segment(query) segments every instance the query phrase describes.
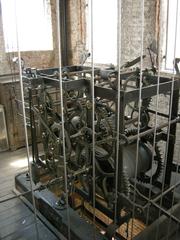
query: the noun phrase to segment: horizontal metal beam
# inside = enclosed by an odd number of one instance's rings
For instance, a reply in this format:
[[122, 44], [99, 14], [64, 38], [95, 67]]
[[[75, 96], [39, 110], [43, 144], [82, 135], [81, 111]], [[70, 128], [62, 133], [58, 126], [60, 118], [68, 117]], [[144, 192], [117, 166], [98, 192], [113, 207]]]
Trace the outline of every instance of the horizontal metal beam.
[[[169, 78], [164, 77], [160, 77], [159, 92], [159, 94], [168, 94], [172, 89], [172, 84], [174, 84], [174, 90], [179, 89], [180, 87], [180, 78], [177, 78], [173, 80]], [[90, 80], [88, 80], [84, 78], [75, 80], [70, 80], [68, 79], [63, 81], [62, 86], [63, 84], [63, 89], [67, 91], [73, 90], [77, 90], [90, 87]], [[95, 86], [95, 97], [102, 97], [109, 100], [116, 101], [117, 101], [118, 92], [117, 91], [110, 88]], [[123, 97], [124, 99], [124, 103], [126, 104], [133, 101], [139, 100], [139, 89], [134, 89], [126, 92], [123, 90], [120, 91], [121, 101]], [[56, 79], [44, 76], [39, 79], [28, 79], [30, 80], [32, 84], [38, 84], [43, 81], [46, 84], [54, 87], [59, 88], [59, 79]], [[142, 92], [141, 93], [142, 99], [148, 98], [157, 95], [157, 84], [152, 85], [148, 86], [142, 88]], [[155, 76], [156, 77], [152, 77], [153, 81], [157, 83], [157, 77]]]
[[[165, 94], [170, 93], [168, 92], [172, 90], [172, 85], [173, 83], [174, 84], [174, 90], [179, 89], [180, 87], [180, 79], [178, 79], [174, 80], [174, 83], [172, 81], [172, 80], [169, 81], [164, 83], [160, 83], [159, 86], [159, 94]], [[142, 90], [142, 94], [141, 92], [142, 99], [148, 98], [153, 96], [157, 95], [157, 86], [159, 85], [149, 85], [151, 86], [143, 87]], [[139, 89], [137, 89], [127, 92], [125, 92], [125, 98], [124, 102], [127, 103], [134, 101], [139, 99]]]

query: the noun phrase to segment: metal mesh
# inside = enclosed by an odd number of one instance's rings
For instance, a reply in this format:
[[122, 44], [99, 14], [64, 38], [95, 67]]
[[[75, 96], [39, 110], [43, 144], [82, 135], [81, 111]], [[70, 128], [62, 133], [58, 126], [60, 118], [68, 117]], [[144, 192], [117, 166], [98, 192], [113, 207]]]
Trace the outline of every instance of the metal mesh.
[[[41, 225], [42, 220], [58, 239], [132, 239], [136, 240], [145, 239], [179, 239], [180, 208], [179, 146], [178, 134], [179, 130], [179, 84], [178, 59], [176, 53], [177, 41], [172, 50], [174, 57], [172, 73], [163, 72], [163, 58], [162, 53], [164, 38], [164, 12], [169, 10], [169, 3], [164, 10], [164, 2], [159, 0], [156, 5], [156, 39], [146, 47], [147, 29], [147, 1], [128, 1], [132, 8], [127, 11], [125, 1], [117, 1], [117, 56], [117, 63], [108, 67], [94, 61], [96, 46], [94, 41], [95, 35], [94, 1], [90, 0], [84, 4], [81, 0], [78, 6], [86, 6], [87, 19], [90, 32], [88, 40], [91, 48], [84, 52], [78, 65], [66, 66], [62, 64], [68, 59], [63, 59], [63, 46], [62, 32], [65, 26], [62, 17], [62, 6], [59, 0], [56, 0], [56, 28], [57, 32], [56, 57], [58, 64], [55, 68], [37, 69], [24, 66], [20, 50], [15, 62], [18, 63], [20, 90], [20, 98], [15, 98], [16, 107], [23, 120], [27, 157], [27, 168], [25, 172], [19, 171], [15, 178], [16, 195], [11, 196], [4, 194], [0, 199], [0, 204], [11, 202], [16, 198], [23, 199], [33, 212], [32, 221], [34, 225], [37, 239], [41, 239]], [[136, 44], [137, 49], [133, 50], [134, 30], [131, 25], [127, 43], [131, 42], [128, 51], [138, 53], [137, 57], [126, 62], [124, 49], [125, 17], [124, 12], [132, 17], [132, 25], [136, 23], [139, 38]], [[179, 1], [177, 0], [176, 21], [175, 27], [172, 31], [176, 40], [178, 32], [178, 19]], [[18, 15], [17, 20], [17, 45], [19, 50]], [[140, 15], [138, 19], [134, 17], [136, 7]], [[86, 61], [90, 57], [90, 62]]]

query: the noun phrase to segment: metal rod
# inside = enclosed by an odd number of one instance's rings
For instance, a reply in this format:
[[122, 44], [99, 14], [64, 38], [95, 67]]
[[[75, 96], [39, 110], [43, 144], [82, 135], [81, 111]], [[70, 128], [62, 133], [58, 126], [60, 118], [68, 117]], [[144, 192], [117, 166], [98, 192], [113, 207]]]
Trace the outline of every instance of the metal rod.
[[[136, 195], [135, 193], [137, 181], [137, 173], [139, 158], [139, 153], [140, 131], [141, 112], [142, 100], [142, 86], [143, 68], [143, 60], [144, 36], [144, 0], [142, 0], [141, 3], [141, 52], [140, 56], [141, 56], [140, 70], [140, 74], [139, 91], [139, 98], [138, 115], [138, 128], [137, 139], [136, 156], [135, 174], [135, 181], [133, 197], [133, 201], [135, 204]], [[135, 211], [135, 205], [133, 205], [132, 218], [132, 225], [131, 234], [131, 238], [133, 238], [134, 219]]]
[[[167, 236], [166, 233], [165, 229], [167, 229], [169, 219], [167, 215], [166, 217], [165, 214], [159, 218], [155, 220], [152, 224], [148, 226], [139, 234], [135, 236], [136, 237], [132, 239], [135, 240], [150, 240], [154, 239], [155, 232], [157, 231], [157, 226], [160, 225], [160, 232], [159, 239], [164, 240], [165, 240], [166, 236]], [[174, 238], [174, 234], [178, 231], [179, 227], [176, 225], [180, 225], [174, 221], [172, 225], [171, 226], [170, 233], [172, 237], [173, 235], [173, 239], [179, 239], [178, 237]], [[176, 205], [172, 207], [174, 208], [172, 209], [174, 217], [178, 217], [180, 213], [180, 204], [176, 204]]]
[[[174, 85], [175, 71], [174, 66], [175, 62], [176, 50], [176, 46], [177, 30], [178, 14], [178, 8], [177, 6], [176, 13], [176, 18], [175, 35], [175, 41], [174, 52], [173, 75], [171, 89], [170, 94], [171, 92], [170, 99], [169, 114], [168, 129], [167, 140], [166, 144], [165, 161], [165, 168], [162, 181], [162, 193], [163, 193], [166, 182], [166, 170], [168, 163], [167, 165], [168, 160], [169, 146], [169, 139], [171, 128], [171, 122], [170, 124], [172, 117], [172, 112], [174, 89]], [[159, 227], [156, 236], [156, 240], [158, 239], [159, 229]], [[163, 200], [161, 196], [160, 206], [162, 206]], [[159, 217], [161, 213], [161, 209], [159, 212]], [[178, 0], [176, 2], [178, 7]]]
[[68, 228], [68, 240], [72, 239], [71, 238], [70, 227], [70, 219], [69, 208], [68, 191], [68, 187], [67, 170], [66, 153], [65, 144], [65, 140], [64, 121], [64, 115], [63, 108], [64, 110], [63, 97], [62, 79], [61, 64], [61, 40], [60, 17], [60, 11], [59, 13], [60, 1], [58, 0], [56, 0], [57, 20], [56, 18], [57, 24], [57, 29], [58, 47], [58, 51], [59, 69], [59, 86], [60, 90], [61, 108], [61, 112], [62, 130], [62, 137], [63, 143], [62, 141], [63, 149], [63, 153], [64, 171], [64, 179], [66, 204]]
[[94, 34], [93, 36], [94, 31], [94, 27], [93, 8], [93, 0], [90, 0], [91, 8], [90, 10], [91, 14], [91, 27], [90, 25], [91, 31], [91, 75], [92, 73], [91, 80], [91, 92], [92, 110], [92, 154], [91, 152], [92, 160], [92, 182], [92, 186], [93, 194], [92, 198], [93, 212], [93, 238], [96, 239], [96, 218], [95, 214], [96, 200], [96, 172], [95, 167], [96, 169], [95, 156], [95, 104], [94, 100], [95, 96], [94, 85]]
[[[154, 150], [156, 145], [156, 133], [158, 129], [158, 125], [157, 127], [158, 122], [158, 118], [159, 98], [159, 91], [160, 79], [161, 61], [161, 50], [160, 46], [161, 40], [161, 24], [159, 24], [159, 29], [158, 29], [160, 33], [159, 32], [158, 53], [158, 73], [157, 84], [156, 101], [155, 118], [155, 125], [153, 134], [153, 144], [152, 161], [153, 164], [155, 152]], [[152, 186], [153, 169], [151, 166], [151, 172], [150, 185], [151, 187], [149, 193], [149, 199], [151, 199], [153, 184]], [[147, 212], [146, 221], [146, 225], [148, 225], [150, 211], [150, 207], [149, 205]], [[162, 11], [161, 10], [161, 0], [160, 1], [160, 10], [158, 22], [159, 21], [160, 23]]]
[[[176, 17], [175, 35], [175, 41], [173, 61], [173, 77], [175, 74], [175, 64], [176, 56], [177, 40], [177, 35], [178, 19], [179, 5], [179, 1], [177, 0]], [[178, 110], [179, 102], [179, 90], [174, 91], [176, 92], [173, 91], [172, 101], [174, 102], [175, 99], [175, 104], [171, 103], [173, 104], [172, 109], [174, 115], [174, 110], [177, 114]], [[170, 232], [171, 218], [170, 216], [169, 225], [168, 223], [168, 227], [167, 240]], [[170, 206], [173, 206], [175, 198], [175, 190], [174, 188], [172, 199], [172, 205]], [[171, 151], [175, 152], [174, 151], [174, 145], [171, 149], [167, 149], [169, 150], [168, 153], [170, 152], [172, 155]], [[172, 130], [170, 129], [171, 133], [173, 131], [175, 135], [176, 133], [176, 127]], [[176, 173], [175, 180], [177, 179], [177, 175], [178, 167], [176, 169]], [[165, 182], [169, 181], [168, 180], [166, 177]], [[168, 173], [168, 170], [167, 169], [166, 174]], [[171, 212], [172, 214], [172, 211]]]
[[151, 202], [157, 202], [161, 197], [166, 195], [168, 193], [173, 190], [180, 185], [180, 180], [179, 182], [169, 188], [162, 193], [162, 194], [151, 200]]
[[[33, 190], [33, 192], [37, 191], [40, 191], [46, 188], [47, 188], [55, 183], [62, 181], [64, 180], [62, 179], [64, 178], [60, 177], [49, 181], [48, 183], [40, 185], [40, 186], [34, 189]], [[15, 199], [30, 193], [32, 192], [31, 190], [18, 194], [16, 192], [16, 195], [12, 197], [8, 198], [5, 199], [0, 201], [0, 203], [1, 203], [11, 200]], [[82, 173], [83, 172], [89, 171], [89, 169], [82, 169]], [[81, 173], [78, 172], [76, 172], [72, 175], [75, 176], [79, 174]]]
[[[122, 175], [122, 161], [123, 161], [122, 156], [122, 149], [119, 145], [120, 127], [120, 125], [123, 123], [120, 123], [120, 111], [121, 103], [120, 86], [121, 88], [120, 82], [121, 84], [120, 80], [121, 72], [120, 73], [121, 65], [121, 1], [117, 1], [117, 12], [118, 16], [117, 27], [117, 56], [118, 76], [118, 87], [117, 91], [118, 91], [116, 107], [117, 113], [116, 126], [117, 124], [116, 141], [116, 147], [115, 168], [115, 197], [114, 216], [114, 222], [117, 223], [120, 213], [121, 207], [120, 208], [120, 203], [118, 200], [118, 190], [121, 190], [121, 181], [118, 180], [121, 179]], [[120, 160], [121, 162], [119, 162], [119, 158]]]
[[[27, 194], [32, 193], [32, 190], [28, 190], [30, 191], [27, 191], [23, 193], [10, 197], [2, 200], [0, 200], [0, 204], [14, 199], [18, 198], [22, 196], [25, 196]], [[37, 191], [41, 189], [41, 187], [37, 187], [39, 188], [33, 189], [33, 192]]]
[[[140, 138], [150, 134], [154, 132], [155, 128], [156, 130], [157, 131], [165, 127], [168, 127], [169, 123], [164, 123], [162, 124], [161, 124], [156, 127], [154, 127], [146, 131], [139, 133], [139, 136], [137, 135], [130, 137], [126, 138], [128, 139], [128, 142], [132, 142], [136, 140], [137, 140], [138, 136]], [[176, 123], [180, 121], [180, 118], [178, 117], [170, 121], [170, 123], [171, 125]]]
[[[167, 56], [167, 52], [168, 40], [168, 33], [169, 19], [169, 0], [167, 0], [167, 10], [166, 8], [167, 14], [166, 29], [166, 48], [165, 53]], [[167, 70], [167, 58], [165, 58], [165, 67]]]
[[148, 109], [148, 112], [155, 114], [156, 114], [156, 113], [157, 112], [157, 114], [157, 115], [161, 116], [165, 118], [168, 118], [169, 116], [170, 115], [166, 114], [160, 112], [155, 111], [151, 109]]
[[27, 128], [26, 115], [25, 107], [24, 94], [23, 84], [22, 75], [21, 58], [20, 48], [19, 43], [19, 37], [18, 24], [17, 7], [16, 0], [15, 1], [15, 6], [16, 24], [16, 32], [17, 40], [18, 58], [19, 75], [20, 85], [21, 95], [22, 103], [22, 107], [24, 126], [25, 139], [26, 147], [27, 159], [28, 163], [28, 167], [30, 179], [30, 186], [32, 197], [34, 217], [35, 222], [36, 234], [36, 238], [39, 240], [39, 235], [37, 217], [37, 213], [35, 199], [33, 193], [33, 188], [32, 171], [30, 161], [30, 157], [29, 144]]
[[173, 221], [174, 221], [180, 224], [180, 219], [176, 218], [176, 217], [171, 215], [168, 211], [164, 209], [152, 200], [151, 201], [148, 197], [144, 196], [136, 187], [136, 190], [135, 190], [138, 194], [140, 196], [145, 200], [150, 202], [150, 203], [161, 211], [164, 212], [162, 213], [168, 217], [171, 217]]

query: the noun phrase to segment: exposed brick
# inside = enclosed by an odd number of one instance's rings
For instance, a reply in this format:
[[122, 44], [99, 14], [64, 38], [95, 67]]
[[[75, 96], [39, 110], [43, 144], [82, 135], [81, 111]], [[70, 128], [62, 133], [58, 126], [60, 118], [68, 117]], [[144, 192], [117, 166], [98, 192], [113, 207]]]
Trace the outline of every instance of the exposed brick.
[[[56, 60], [57, 52], [57, 45], [55, 44], [55, 40], [53, 42], [54, 47], [54, 51], [37, 51], [21, 52], [22, 57], [25, 61], [26, 66], [30, 67], [43, 68], [52, 67], [57, 66], [57, 58]], [[19, 55], [15, 52], [16, 53], [6, 53], [5, 50], [4, 37], [3, 32], [2, 17], [2, 13], [0, 8], [0, 74], [7, 74], [12, 72], [12, 67], [11, 60], [13, 57]], [[51, 0], [52, 19], [52, 23], [53, 39], [57, 38], [56, 27], [55, 20], [56, 22], [55, 7], [55, 0]]]
[[[122, 0], [122, 63], [130, 60], [140, 55], [141, 43], [141, 0]], [[68, 50], [68, 56], [69, 64], [79, 64], [80, 62], [82, 52], [85, 50], [86, 40], [86, 15], [85, 17], [86, 1], [84, 0], [68, 0], [68, 16], [67, 20], [68, 32], [67, 36]], [[53, 67], [58, 65], [58, 44], [56, 24], [57, 19], [56, 14], [56, 0], [51, 0], [52, 19], [53, 33], [53, 39], [54, 51], [28, 52], [21, 52], [22, 56], [25, 60], [27, 66], [40, 68], [49, 67]], [[156, 0], [145, 0], [145, 7], [144, 35], [144, 53], [147, 54], [146, 48], [152, 41], [155, 37], [156, 5]], [[4, 41], [3, 37], [2, 18], [0, 13], [0, 39], [1, 43], [0, 48], [0, 70], [1, 74], [10, 72], [10, 65], [8, 59], [14, 56], [14, 53], [8, 54], [5, 53]]]

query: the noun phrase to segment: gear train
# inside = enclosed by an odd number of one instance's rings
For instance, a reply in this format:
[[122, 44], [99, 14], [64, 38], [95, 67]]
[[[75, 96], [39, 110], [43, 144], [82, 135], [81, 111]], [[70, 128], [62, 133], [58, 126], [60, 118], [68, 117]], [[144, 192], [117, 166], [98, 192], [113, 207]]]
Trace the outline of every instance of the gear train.
[[[97, 239], [130, 239], [130, 233], [133, 227], [133, 239], [152, 239], [151, 235], [157, 225], [164, 226], [169, 218], [169, 210], [175, 215], [180, 212], [180, 207], [175, 196], [173, 208], [171, 207], [172, 193], [175, 186], [170, 186], [172, 174], [179, 167], [173, 163], [173, 156], [176, 130], [176, 126], [179, 121], [178, 110], [180, 80], [178, 76], [173, 79], [166, 76], [160, 76], [159, 92], [163, 98], [168, 96], [172, 101], [172, 118], [169, 120], [169, 114], [153, 110], [153, 104], [157, 95], [158, 77], [155, 69], [144, 69], [141, 73], [139, 68], [130, 69], [130, 61], [127, 66], [123, 66], [120, 73], [114, 68], [103, 69], [80, 66], [69, 66], [61, 68], [62, 78], [62, 91], [60, 91], [59, 77], [60, 73], [58, 68], [40, 70], [27, 68], [23, 72], [23, 80], [25, 87], [26, 110], [29, 115], [28, 124], [31, 135], [33, 160], [31, 166], [32, 177], [34, 182], [34, 194], [39, 212], [62, 234], [67, 238], [67, 208], [70, 219], [70, 228], [72, 239], [93, 239], [93, 214], [95, 214], [96, 230]], [[22, 192], [30, 190], [29, 173], [23, 173], [16, 176], [16, 188]], [[177, 219], [171, 217], [172, 225], [170, 231], [174, 231], [177, 224]], [[155, 126], [155, 116], [165, 120]], [[161, 227], [159, 231], [160, 239], [164, 237], [164, 232]], [[168, 151], [166, 155], [162, 147], [168, 143]], [[167, 129], [170, 125], [170, 140], [167, 140]], [[92, 99], [92, 81], [94, 81], [94, 99]], [[141, 227], [137, 229], [133, 226], [132, 222]], [[31, 202], [30, 194], [26, 194], [27, 199]], [[171, 92], [172, 81], [174, 85], [173, 92]]]

